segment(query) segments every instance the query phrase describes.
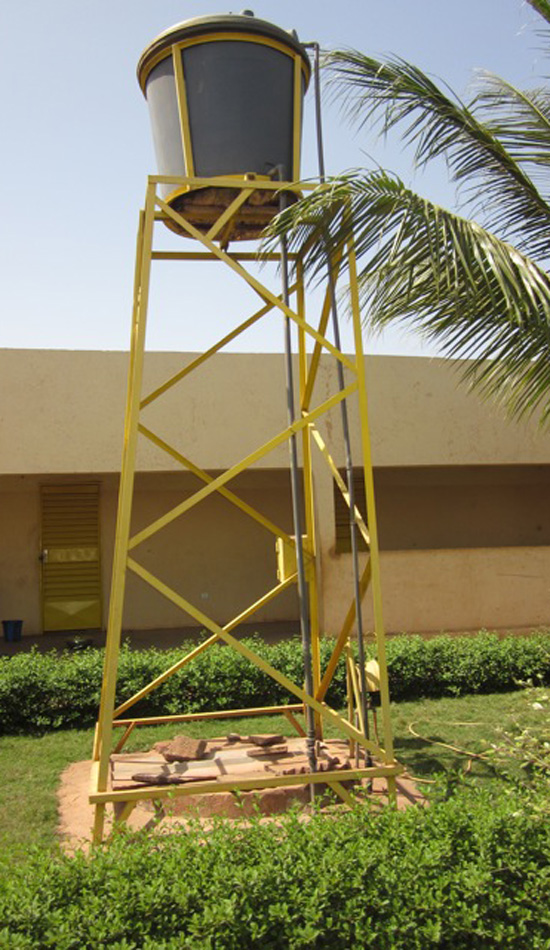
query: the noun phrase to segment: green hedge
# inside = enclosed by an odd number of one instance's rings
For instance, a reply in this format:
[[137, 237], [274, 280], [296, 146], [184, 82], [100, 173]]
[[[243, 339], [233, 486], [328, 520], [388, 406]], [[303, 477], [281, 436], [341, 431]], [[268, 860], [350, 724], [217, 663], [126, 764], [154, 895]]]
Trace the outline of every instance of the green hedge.
[[[494, 634], [482, 633], [475, 637], [438, 637], [427, 641], [414, 635], [390, 639], [387, 645], [390, 689], [393, 700], [509, 690], [526, 681], [550, 682], [550, 633], [541, 633], [522, 638], [512, 637], [499, 640]], [[0, 659], [0, 735], [89, 725], [95, 721], [101, 688], [103, 650], [90, 649], [75, 653], [23, 653]], [[214, 646], [203, 653], [134, 708], [137, 714], [146, 715], [194, 712], [215, 708], [235, 708], [292, 702], [292, 698], [271, 679], [226, 646]], [[122, 649], [120, 656], [117, 701], [123, 701], [172, 664], [189, 648], [188, 644], [170, 651]], [[297, 683], [304, 681], [300, 640], [290, 639], [275, 645], [266, 645], [258, 637], [244, 642]], [[336, 706], [343, 705], [345, 696], [344, 669], [340, 664], [327, 700]], [[322, 643], [322, 664], [326, 664], [333, 648], [333, 642], [325, 639]]]
[[255, 824], [248, 828], [221, 823], [206, 835], [199, 829], [166, 837], [121, 839], [87, 857], [80, 853], [73, 858], [36, 853], [20, 866], [0, 873], [0, 947], [15, 950], [40, 947], [61, 950], [183, 950], [345, 950], [364, 947], [379, 950], [546, 950], [550, 945], [550, 822], [520, 797], [463, 791], [447, 801], [400, 813], [388, 809], [375, 819], [363, 808], [334, 819], [319, 815], [306, 824], [293, 815], [276, 826]]

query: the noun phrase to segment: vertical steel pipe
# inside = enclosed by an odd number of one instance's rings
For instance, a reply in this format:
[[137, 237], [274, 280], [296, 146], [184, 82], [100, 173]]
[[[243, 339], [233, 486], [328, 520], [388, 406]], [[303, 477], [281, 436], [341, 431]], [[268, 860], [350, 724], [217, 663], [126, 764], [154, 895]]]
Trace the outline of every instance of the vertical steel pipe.
[[[296, 557], [301, 633], [304, 667], [305, 688], [309, 696], [313, 695], [314, 688], [309, 605], [302, 538], [302, 519], [296, 434], [292, 434], [289, 441], [291, 489], [293, 518], [296, 548]], [[296, 422], [294, 391], [294, 378], [292, 362], [292, 345], [290, 321], [289, 316], [284, 317], [284, 327], [287, 413], [289, 426]], [[315, 716], [312, 707], [306, 706], [306, 745], [309, 768], [311, 772], [316, 772], [315, 725]], [[288, 252], [286, 239], [283, 235], [280, 242], [281, 257], [282, 292], [284, 303], [289, 306]], [[286, 202], [285, 195], [280, 193], [280, 211], [284, 210]], [[315, 796], [315, 789], [312, 783], [310, 790], [312, 801]]]
[[[349, 501], [349, 519], [351, 546], [354, 599], [355, 603], [362, 711], [365, 737], [369, 738], [368, 704], [367, 699], [367, 684], [365, 666], [364, 636], [358, 550], [358, 532], [355, 514], [355, 492], [349, 418], [346, 399], [341, 401], [341, 416], [345, 455], [346, 477]], [[314, 55], [314, 79], [316, 126], [319, 178], [322, 184], [326, 181], [326, 176], [322, 130], [321, 89], [320, 80], [319, 43], [313, 43]], [[329, 253], [327, 249], [328, 263], [328, 275], [334, 343], [337, 349], [341, 351], [341, 340], [336, 297], [335, 282]], [[345, 387], [344, 371], [341, 362], [337, 360], [337, 375], [339, 391], [343, 391]], [[366, 759], [369, 766], [373, 763], [370, 752], [366, 752]]]

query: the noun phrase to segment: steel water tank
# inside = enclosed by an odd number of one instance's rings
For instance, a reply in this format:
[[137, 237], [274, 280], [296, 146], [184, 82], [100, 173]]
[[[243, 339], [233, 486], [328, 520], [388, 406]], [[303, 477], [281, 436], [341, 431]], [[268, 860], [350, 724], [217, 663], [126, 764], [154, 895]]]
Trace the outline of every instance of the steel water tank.
[[[213, 178], [230, 176], [265, 178], [280, 177], [289, 183], [299, 179], [302, 100], [310, 78], [310, 63], [306, 52], [294, 33], [290, 33], [245, 11], [239, 15], [204, 16], [191, 19], [170, 28], [150, 43], [138, 62], [138, 78], [149, 106], [158, 170], [160, 175]], [[205, 231], [238, 192], [213, 185], [209, 187], [164, 185], [160, 192], [171, 206], [183, 213], [201, 230]], [[243, 207], [234, 226], [232, 238], [256, 238], [279, 207], [274, 192], [258, 189]]]

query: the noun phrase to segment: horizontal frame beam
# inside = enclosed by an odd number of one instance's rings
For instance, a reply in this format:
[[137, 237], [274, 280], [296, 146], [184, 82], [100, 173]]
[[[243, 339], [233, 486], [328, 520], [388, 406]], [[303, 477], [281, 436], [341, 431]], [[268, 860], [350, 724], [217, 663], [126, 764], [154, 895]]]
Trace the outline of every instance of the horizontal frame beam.
[[263, 707], [253, 707], [242, 709], [220, 710], [161, 716], [141, 717], [118, 719], [113, 722], [113, 727], [128, 727], [132, 725], [163, 724], [173, 722], [179, 722], [237, 718], [244, 718], [265, 715], [285, 715], [303, 711], [303, 704], [291, 704], [287, 705], [278, 705]]
[[320, 187], [319, 183], [304, 181], [296, 182], [290, 181], [282, 182], [278, 180], [250, 177], [245, 176], [239, 177], [222, 176], [216, 177], [182, 176], [153, 175], [148, 177], [148, 182], [155, 185], [160, 184], [173, 184], [177, 186], [187, 186], [191, 189], [210, 187], [235, 189], [241, 187], [275, 191], [293, 189], [291, 190], [310, 191]]
[[188, 785], [158, 786], [147, 786], [134, 789], [101, 792], [93, 790], [88, 798], [91, 804], [114, 802], [126, 802], [181, 797], [200, 794], [227, 792], [251, 791], [282, 786], [295, 786], [334, 782], [357, 781], [367, 778], [395, 776], [403, 773], [404, 767], [396, 763], [391, 765], [384, 765], [353, 769], [344, 769], [295, 775], [269, 776], [246, 779], [202, 782], [193, 782]]
[[[159, 250], [151, 252], [151, 259], [156, 260], [177, 261], [181, 260], [200, 261], [214, 261], [222, 263], [217, 255], [211, 252], [171, 251], [166, 251]], [[264, 252], [260, 251], [254, 252], [244, 252], [226, 251], [227, 256], [236, 261], [248, 261], [261, 263], [270, 261], [277, 262], [281, 261], [281, 256], [279, 252]], [[288, 257], [289, 260], [297, 260], [299, 259], [297, 254], [289, 252]], [[166, 221], [166, 216], [159, 212], [158, 220]]]

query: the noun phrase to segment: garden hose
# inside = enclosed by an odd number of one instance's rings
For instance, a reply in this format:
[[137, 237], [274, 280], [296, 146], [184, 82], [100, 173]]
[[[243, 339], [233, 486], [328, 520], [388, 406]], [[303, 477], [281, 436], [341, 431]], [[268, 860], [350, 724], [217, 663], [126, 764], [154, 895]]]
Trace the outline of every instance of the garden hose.
[[[467, 756], [469, 758], [487, 759], [489, 757], [484, 753], [478, 753], [469, 751], [444, 742], [440, 740], [435, 740], [420, 734], [413, 729], [415, 721], [408, 724], [408, 730], [414, 737], [431, 744], [435, 744], [441, 746], [459, 754]], [[484, 723], [462, 722], [442, 722], [441, 725], [478, 725], [484, 725]]]

